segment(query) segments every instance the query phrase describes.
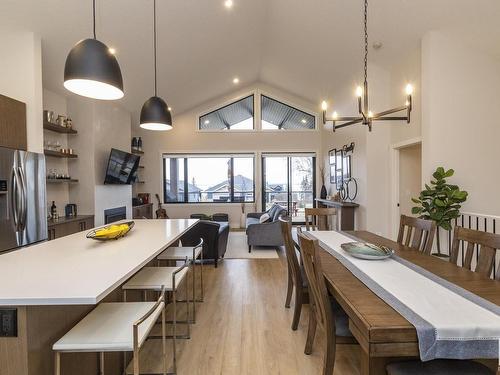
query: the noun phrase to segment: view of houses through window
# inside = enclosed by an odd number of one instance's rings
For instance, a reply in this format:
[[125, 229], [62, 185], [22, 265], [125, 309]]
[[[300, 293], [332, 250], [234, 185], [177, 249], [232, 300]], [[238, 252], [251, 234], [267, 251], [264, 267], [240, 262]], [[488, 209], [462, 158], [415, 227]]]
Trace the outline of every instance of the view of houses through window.
[[164, 202], [169, 203], [197, 203], [210, 202], [219, 203], [254, 202], [255, 197], [254, 186], [254, 155], [242, 154], [235, 155], [164, 155]]

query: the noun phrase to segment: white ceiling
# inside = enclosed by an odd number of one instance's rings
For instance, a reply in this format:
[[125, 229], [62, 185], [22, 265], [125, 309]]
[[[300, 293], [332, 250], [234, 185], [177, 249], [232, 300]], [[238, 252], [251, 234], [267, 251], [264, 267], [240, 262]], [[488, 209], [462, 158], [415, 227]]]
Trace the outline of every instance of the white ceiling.
[[[319, 103], [321, 99], [333, 97], [336, 89], [360, 74], [362, 66], [362, 0], [235, 0], [233, 9], [224, 8], [224, 0], [158, 0], [158, 39], [159, 93], [173, 109], [174, 115], [234, 89], [233, 77], [239, 76], [241, 86], [260, 81], [279, 87], [310, 101]], [[370, 50], [370, 61], [389, 66], [418, 45], [420, 39], [427, 30], [444, 29], [455, 34], [465, 42], [500, 58], [500, 0], [369, 0], [369, 25], [370, 43], [377, 41], [383, 42], [383, 48], [378, 51]], [[111, 47], [116, 48], [125, 83], [125, 98], [121, 100], [123, 106], [136, 114], [146, 99], [153, 94], [152, 51], [152, 0], [97, 0], [97, 37]], [[0, 24], [10, 27], [31, 30], [41, 35], [43, 52], [43, 81], [46, 88], [67, 95], [62, 85], [64, 61], [68, 52], [77, 41], [91, 36], [91, 0], [0, 0]]]

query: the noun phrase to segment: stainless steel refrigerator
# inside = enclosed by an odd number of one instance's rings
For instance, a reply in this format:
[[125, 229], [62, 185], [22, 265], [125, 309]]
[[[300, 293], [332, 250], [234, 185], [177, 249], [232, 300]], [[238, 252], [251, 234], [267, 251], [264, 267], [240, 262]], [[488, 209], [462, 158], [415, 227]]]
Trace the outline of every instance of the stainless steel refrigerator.
[[46, 199], [45, 156], [41, 154], [5, 148], [0, 147], [0, 253], [47, 239], [47, 204]]

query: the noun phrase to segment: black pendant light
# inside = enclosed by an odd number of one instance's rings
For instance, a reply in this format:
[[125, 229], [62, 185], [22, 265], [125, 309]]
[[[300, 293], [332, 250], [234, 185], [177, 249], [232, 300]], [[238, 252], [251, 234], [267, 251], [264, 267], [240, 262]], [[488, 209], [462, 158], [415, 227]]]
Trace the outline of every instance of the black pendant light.
[[66, 59], [64, 74], [64, 87], [70, 91], [79, 95], [91, 98], [105, 100], [115, 100], [124, 97], [123, 82], [120, 67], [116, 58], [105, 44], [96, 39], [95, 10], [95, 0], [93, 0], [93, 38], [86, 39], [79, 42], [71, 49]]
[[154, 96], [148, 99], [142, 106], [140, 117], [140, 127], [149, 130], [164, 131], [172, 129], [172, 121], [171, 114], [165, 101], [161, 98], [157, 96], [157, 73], [156, 32], [156, 0], [153, 0], [153, 8], [154, 41]]

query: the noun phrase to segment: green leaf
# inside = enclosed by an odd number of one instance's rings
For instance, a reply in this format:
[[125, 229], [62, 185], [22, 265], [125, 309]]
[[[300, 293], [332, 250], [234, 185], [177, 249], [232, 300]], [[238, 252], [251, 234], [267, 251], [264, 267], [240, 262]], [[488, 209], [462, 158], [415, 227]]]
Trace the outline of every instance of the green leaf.
[[413, 207], [412, 210], [412, 214], [416, 214], [415, 215], [422, 213], [422, 208], [418, 207]]
[[443, 177], [450, 177], [454, 175], [454, 170], [452, 169], [450, 169], [444, 173]]

